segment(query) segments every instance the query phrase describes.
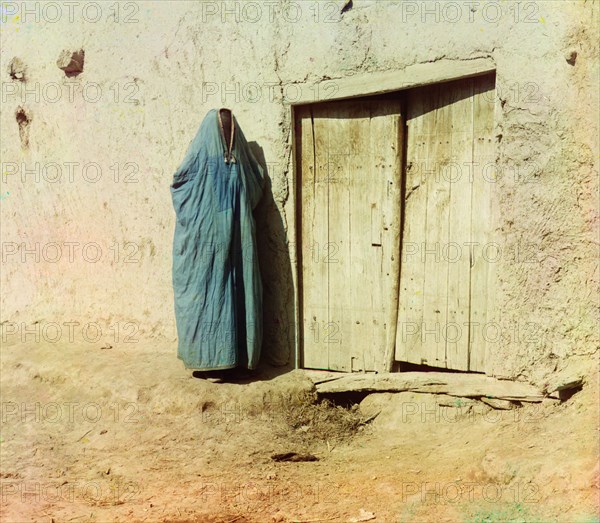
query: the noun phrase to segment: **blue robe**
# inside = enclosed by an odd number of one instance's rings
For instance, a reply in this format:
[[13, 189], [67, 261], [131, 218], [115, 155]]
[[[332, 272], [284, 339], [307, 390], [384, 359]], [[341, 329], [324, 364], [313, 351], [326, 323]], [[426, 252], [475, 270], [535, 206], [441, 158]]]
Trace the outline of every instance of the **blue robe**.
[[229, 152], [230, 137], [225, 138], [217, 110], [211, 110], [205, 117], [180, 166], [174, 175], [171, 192], [176, 218], [173, 246], [173, 281], [178, 342], [178, 356], [184, 363], [186, 368], [202, 370], [226, 369], [241, 366], [252, 369], [257, 366], [260, 355], [262, 339], [262, 288], [257, 257], [255, 224], [252, 212], [262, 196], [264, 181], [263, 170], [254, 157], [236, 120], [231, 118], [234, 131], [233, 146]]

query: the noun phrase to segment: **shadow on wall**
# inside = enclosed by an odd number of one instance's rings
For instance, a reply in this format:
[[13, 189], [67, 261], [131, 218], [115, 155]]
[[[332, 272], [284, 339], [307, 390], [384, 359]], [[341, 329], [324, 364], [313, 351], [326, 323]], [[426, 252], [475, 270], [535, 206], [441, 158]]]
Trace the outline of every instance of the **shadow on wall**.
[[294, 344], [296, 333], [292, 271], [292, 267], [288, 245], [288, 239], [283, 218], [274, 200], [271, 188], [271, 180], [262, 148], [255, 142], [249, 142], [249, 146], [256, 159], [265, 171], [265, 184], [263, 196], [255, 211], [259, 263], [263, 286], [263, 339], [261, 364], [267, 363], [290, 370], [294, 367]]

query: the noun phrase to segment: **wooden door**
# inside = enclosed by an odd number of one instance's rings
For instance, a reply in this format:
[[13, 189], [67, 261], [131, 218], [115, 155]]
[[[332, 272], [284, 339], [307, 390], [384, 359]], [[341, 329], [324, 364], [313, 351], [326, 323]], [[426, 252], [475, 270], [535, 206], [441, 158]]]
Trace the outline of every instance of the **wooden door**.
[[302, 326], [301, 330], [302, 364], [305, 368], [326, 369], [342, 371], [373, 371], [382, 367], [386, 345], [393, 353], [395, 324], [397, 320], [397, 300], [400, 226], [402, 126], [400, 101], [396, 100], [367, 100], [362, 99], [300, 107], [295, 112], [299, 181], [298, 201], [300, 242], [299, 275]]
[[404, 227], [402, 241], [399, 308], [395, 360], [461, 370], [483, 371], [489, 338], [485, 334], [493, 307], [493, 262], [489, 253], [492, 220], [491, 209], [493, 182], [494, 150], [493, 141], [494, 77], [485, 76], [422, 88], [409, 93], [407, 104], [407, 134]]

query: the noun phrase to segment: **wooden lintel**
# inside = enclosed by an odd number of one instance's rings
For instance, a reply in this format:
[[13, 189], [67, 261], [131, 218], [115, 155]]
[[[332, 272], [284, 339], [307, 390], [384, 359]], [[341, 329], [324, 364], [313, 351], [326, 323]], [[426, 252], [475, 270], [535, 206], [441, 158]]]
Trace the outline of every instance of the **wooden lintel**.
[[398, 70], [359, 73], [350, 77], [328, 79], [315, 82], [292, 83], [285, 89], [284, 104], [291, 105], [299, 105], [351, 98], [370, 95], [381, 94], [442, 82], [477, 76], [495, 71], [496, 66], [493, 60], [487, 57], [480, 57], [471, 59], [459, 60], [452, 60], [444, 59], [433, 62], [414, 64]]

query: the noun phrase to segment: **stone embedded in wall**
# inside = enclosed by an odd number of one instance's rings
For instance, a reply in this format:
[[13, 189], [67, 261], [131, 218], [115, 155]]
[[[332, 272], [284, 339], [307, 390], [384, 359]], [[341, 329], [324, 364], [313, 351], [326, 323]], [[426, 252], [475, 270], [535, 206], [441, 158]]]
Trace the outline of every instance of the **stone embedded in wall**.
[[29, 145], [29, 130], [32, 117], [29, 111], [25, 108], [21, 106], [18, 106], [15, 115], [17, 123], [19, 127], [19, 133], [21, 145], [24, 149], [27, 149]]
[[577, 51], [573, 50], [569, 50], [565, 55], [566, 62], [573, 66], [574, 65], [575, 65], [578, 54]]
[[78, 75], [83, 72], [85, 51], [82, 49], [75, 51], [63, 50], [60, 55], [57, 61], [57, 66], [64, 71], [67, 77], [73, 77]]
[[11, 79], [23, 82], [27, 81], [26, 80], [26, 67], [20, 58], [15, 57], [8, 63], [8, 73]]

